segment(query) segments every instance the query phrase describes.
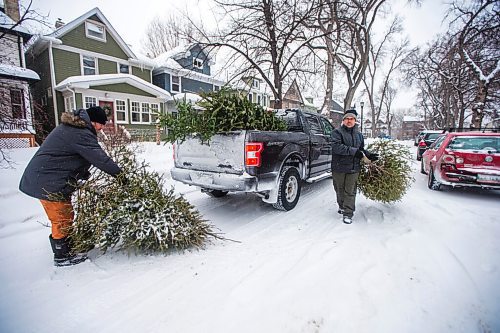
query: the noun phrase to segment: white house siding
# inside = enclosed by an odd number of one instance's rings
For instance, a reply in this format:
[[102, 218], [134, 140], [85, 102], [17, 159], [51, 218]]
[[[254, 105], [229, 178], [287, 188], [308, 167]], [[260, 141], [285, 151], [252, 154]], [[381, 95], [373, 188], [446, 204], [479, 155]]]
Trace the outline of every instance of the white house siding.
[[18, 48], [17, 36], [6, 34], [0, 40], [0, 62], [4, 64], [14, 65], [22, 67]]

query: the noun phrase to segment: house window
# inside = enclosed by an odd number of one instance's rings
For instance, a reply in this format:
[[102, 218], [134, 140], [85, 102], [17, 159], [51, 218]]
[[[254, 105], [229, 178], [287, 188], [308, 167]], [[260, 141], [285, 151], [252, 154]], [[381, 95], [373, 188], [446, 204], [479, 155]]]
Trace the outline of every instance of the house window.
[[140, 121], [140, 103], [138, 102], [131, 102], [131, 110], [132, 122], [139, 123]]
[[203, 69], [203, 60], [198, 58], [193, 58], [193, 67], [199, 69]]
[[252, 86], [254, 88], [259, 89], [259, 81], [257, 79], [253, 79]]
[[127, 122], [126, 103], [124, 100], [115, 100], [115, 104], [116, 112], [117, 122]]
[[148, 103], [142, 103], [141, 114], [141, 122], [146, 123], [150, 123], [149, 105]]
[[12, 117], [15, 119], [26, 119], [26, 111], [24, 105], [23, 91], [20, 89], [11, 89], [10, 91], [11, 103], [12, 113]]
[[219, 91], [220, 90], [220, 86], [216, 85], [214, 85], [214, 91]]
[[171, 76], [171, 92], [180, 92], [180, 77], [178, 76]]
[[257, 98], [257, 104], [260, 105], [261, 105], [261, 95], [258, 95]]
[[124, 64], [119, 64], [119, 73], [124, 74], [128, 74], [130, 73], [129, 66], [130, 65]]
[[267, 104], [267, 96], [264, 95], [263, 98], [263, 106], [265, 106], [266, 108]]
[[97, 99], [94, 97], [85, 97], [85, 107], [86, 109], [97, 105]]
[[253, 100], [253, 98], [251, 97], [253, 97], [251, 93], [250, 92], [247, 96], [248, 99], [251, 103]]
[[106, 41], [106, 35], [105, 26], [96, 22], [85, 21], [86, 31], [86, 36], [90, 38], [95, 39], [102, 41]]
[[75, 109], [75, 105], [74, 98], [73, 96], [68, 96], [64, 98], [65, 113], [66, 112], [71, 112]]
[[159, 105], [157, 104], [150, 104], [151, 122], [155, 124], [158, 117], [159, 113]]
[[82, 56], [82, 63], [83, 71], [83, 75], [93, 75], [97, 74], [96, 63], [96, 58], [88, 56]]

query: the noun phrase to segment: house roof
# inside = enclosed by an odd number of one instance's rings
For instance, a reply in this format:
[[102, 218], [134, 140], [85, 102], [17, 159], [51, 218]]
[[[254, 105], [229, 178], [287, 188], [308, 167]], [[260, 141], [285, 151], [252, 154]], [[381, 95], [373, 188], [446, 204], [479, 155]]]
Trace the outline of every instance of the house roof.
[[27, 40], [31, 39], [32, 34], [24, 27], [21, 24], [17, 25], [16, 24], [9, 16], [4, 13], [0, 11], [0, 27], [1, 29], [10, 30], [14, 33], [18, 33], [22, 35]]
[[54, 88], [59, 91], [76, 88], [87, 89], [91, 87], [105, 85], [125, 83], [156, 96], [157, 98], [161, 98], [167, 100], [172, 100], [171, 94], [167, 91], [144, 80], [136, 76], [129, 74], [104, 74], [100, 75], [74, 76], [66, 78]]
[[[200, 44], [194, 43], [184, 45], [180, 45], [168, 51], [161, 54], [155, 58], [155, 62], [158, 62], [159, 68], [166, 59], [172, 59], [176, 60], [188, 57], [192, 55], [191, 53], [191, 49]], [[210, 52], [203, 51], [209, 61], [213, 62], [212, 56], [208, 53]]]
[[60, 38], [80, 25], [85, 22], [85, 20], [95, 15], [105, 24], [107, 29], [111, 34], [112, 36], [124, 51], [130, 58], [137, 58], [135, 54], [116, 31], [98, 7], [96, 7], [91, 10], [83, 14], [76, 19], [62, 26], [46, 36], [57, 38]]
[[138, 57], [129, 45], [124, 42], [124, 41], [104, 15], [97, 7], [82, 15], [76, 19], [62, 26], [50, 34], [44, 35], [39, 35], [37, 40], [29, 47], [28, 51], [37, 54], [44, 50], [51, 42], [58, 45], [63, 44], [62, 40], [60, 38], [77, 27], [85, 22], [89, 18], [95, 15], [105, 24], [107, 30], [129, 58], [128, 60], [133, 64], [151, 67], [154, 65], [151, 60], [144, 57]]
[[28, 80], [35, 80], [33, 81], [40, 80], [40, 79], [39, 75], [35, 72], [29, 69], [24, 68], [12, 65], [4, 64], [0, 64], [0, 76]]

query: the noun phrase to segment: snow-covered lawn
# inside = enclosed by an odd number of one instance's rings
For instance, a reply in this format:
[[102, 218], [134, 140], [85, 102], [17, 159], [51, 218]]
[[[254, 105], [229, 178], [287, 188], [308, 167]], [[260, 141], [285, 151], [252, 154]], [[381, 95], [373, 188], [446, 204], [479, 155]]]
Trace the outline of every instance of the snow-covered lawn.
[[[500, 332], [500, 191], [481, 191], [460, 189], [438, 192], [427, 189], [425, 176], [419, 173], [419, 163], [413, 162], [415, 183], [402, 201], [392, 206], [370, 201], [359, 194], [353, 225], [344, 225], [337, 213], [331, 180], [305, 185], [298, 206], [290, 212], [278, 212], [254, 195], [231, 194], [223, 198], [210, 198], [196, 189], [170, 180], [168, 171], [172, 164], [171, 146], [144, 144], [142, 155], [154, 169], [165, 174], [167, 186], [173, 185], [232, 241], [215, 241], [204, 249], [173, 253], [167, 256], [129, 256], [125, 253], [90, 253], [92, 260], [73, 267], [53, 268], [46, 217], [38, 201], [22, 194], [17, 189], [20, 177], [35, 148], [11, 151], [14, 168], [0, 170], [0, 332], [356, 332]], [[415, 156], [412, 142], [407, 142]]]

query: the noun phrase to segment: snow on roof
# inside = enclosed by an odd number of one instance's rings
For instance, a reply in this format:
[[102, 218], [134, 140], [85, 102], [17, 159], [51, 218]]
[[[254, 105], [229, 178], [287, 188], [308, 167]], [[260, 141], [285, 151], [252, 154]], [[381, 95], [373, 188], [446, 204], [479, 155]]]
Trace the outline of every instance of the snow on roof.
[[178, 101], [180, 100], [184, 100], [190, 102], [195, 103], [202, 99], [198, 94], [190, 93], [178, 93], [173, 96], [174, 100]]
[[55, 30], [55, 31], [45, 36], [48, 37], [59, 38], [63, 36], [67, 33], [71, 31], [81, 24], [87, 19], [95, 14], [106, 26], [107, 30], [112, 36], [124, 51], [130, 58], [134, 59], [138, 58], [136, 56], [129, 46], [124, 41], [97, 6], [91, 10], [83, 14], [77, 18]]
[[421, 121], [420, 117], [412, 116], [404, 116], [403, 119], [404, 122], [419, 122]]
[[68, 89], [77, 88], [88, 89], [92, 86], [96, 86], [112, 84], [125, 83], [152, 94], [159, 98], [163, 98], [167, 100], [172, 100], [171, 94], [167, 91], [144, 80], [136, 76], [129, 74], [102, 74], [100, 75], [88, 75], [68, 77], [56, 86], [56, 90], [61, 91]]
[[20, 24], [16, 26], [16, 22], [15, 22], [8, 16], [4, 13], [0, 11], [0, 27], [6, 29], [11, 29], [14, 31], [31, 36], [31, 33], [25, 28], [21, 25]]
[[40, 80], [40, 79], [39, 75], [35, 72], [29, 69], [24, 68], [12, 65], [4, 64], [0, 64], [0, 76], [5, 76], [12, 77], [21, 78], [29, 80]]

